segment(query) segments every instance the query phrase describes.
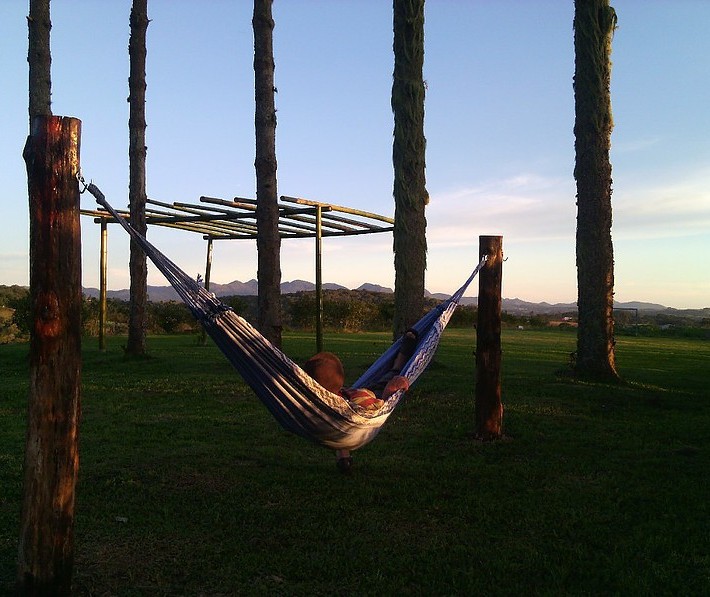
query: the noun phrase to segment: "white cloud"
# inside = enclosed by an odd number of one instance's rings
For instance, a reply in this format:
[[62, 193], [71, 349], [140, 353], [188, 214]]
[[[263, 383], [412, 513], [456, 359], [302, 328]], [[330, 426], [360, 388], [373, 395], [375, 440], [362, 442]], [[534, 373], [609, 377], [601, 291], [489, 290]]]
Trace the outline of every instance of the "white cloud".
[[681, 181], [668, 181], [662, 185], [646, 185], [633, 188], [625, 188], [622, 181], [613, 197], [614, 237], [621, 239], [647, 239], [676, 237], [703, 233], [710, 229], [710, 172], [700, 171]]
[[617, 153], [624, 154], [640, 152], [658, 145], [663, 140], [659, 137], [645, 137], [624, 141], [616, 142], [616, 136], [612, 136], [612, 149], [611, 147], [612, 164], [614, 161], [614, 155]]
[[573, 182], [525, 173], [504, 179], [489, 181], [476, 187], [464, 188], [433, 194], [428, 210], [428, 237], [431, 245], [452, 246], [466, 246], [479, 235], [500, 234], [512, 241], [537, 241], [566, 238], [575, 233], [575, 198]]

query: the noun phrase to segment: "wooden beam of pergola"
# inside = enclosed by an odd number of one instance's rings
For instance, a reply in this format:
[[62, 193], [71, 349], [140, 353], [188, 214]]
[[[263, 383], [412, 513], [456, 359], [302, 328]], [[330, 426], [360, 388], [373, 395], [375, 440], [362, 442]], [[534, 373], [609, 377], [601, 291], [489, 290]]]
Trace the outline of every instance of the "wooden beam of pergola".
[[[322, 237], [353, 236], [394, 231], [394, 219], [374, 213], [297, 197], [281, 196], [279, 206], [279, 234], [282, 239], [295, 238], [315, 238], [315, 254], [316, 302], [317, 307], [316, 328], [316, 349], [322, 351], [323, 308], [322, 295]], [[258, 234], [256, 218], [256, 200], [238, 197], [231, 200], [201, 196], [199, 205], [180, 202], [168, 203], [151, 199], [147, 200], [146, 224], [201, 234], [208, 243], [205, 277], [205, 287], [209, 289], [212, 259], [212, 241], [217, 240], [255, 240]], [[95, 223], [101, 224], [100, 287], [99, 345], [102, 350], [105, 345], [104, 336], [106, 313], [107, 280], [105, 274], [107, 267], [107, 224], [115, 222], [114, 218], [103, 209], [81, 210], [81, 215], [93, 217]], [[117, 210], [120, 216], [130, 221], [130, 213], [126, 210]]]

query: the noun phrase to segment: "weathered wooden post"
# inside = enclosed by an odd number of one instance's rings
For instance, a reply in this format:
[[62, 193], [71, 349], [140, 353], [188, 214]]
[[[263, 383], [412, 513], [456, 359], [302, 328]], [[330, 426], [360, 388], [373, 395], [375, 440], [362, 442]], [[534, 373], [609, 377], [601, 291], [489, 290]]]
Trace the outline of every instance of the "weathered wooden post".
[[479, 241], [479, 261], [486, 255], [489, 257], [479, 273], [476, 361], [475, 420], [475, 437], [482, 440], [499, 439], [502, 435], [503, 408], [501, 398], [501, 325], [502, 245], [502, 236], [480, 236]]
[[30, 220], [30, 292], [32, 325], [30, 347], [30, 383], [24, 473], [24, 491], [18, 556], [17, 589], [22, 595], [70, 595], [75, 542], [73, 537], [75, 490], [79, 462], [78, 445], [78, 426], [80, 414], [81, 349], [81, 254], [79, 185], [76, 177], [79, 171], [80, 121], [74, 118], [55, 116], [35, 116], [24, 152], [28, 176]]

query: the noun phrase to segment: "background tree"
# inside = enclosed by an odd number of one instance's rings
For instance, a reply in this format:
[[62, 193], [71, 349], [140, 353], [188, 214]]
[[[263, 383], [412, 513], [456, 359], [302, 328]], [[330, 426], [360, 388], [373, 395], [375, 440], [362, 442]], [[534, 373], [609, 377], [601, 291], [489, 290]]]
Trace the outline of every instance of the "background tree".
[[282, 322], [280, 292], [281, 282], [279, 220], [276, 171], [277, 167], [275, 144], [276, 134], [276, 120], [274, 75], [273, 38], [274, 21], [272, 17], [272, 0], [255, 0], [253, 16], [254, 43], [256, 156], [255, 160], [257, 205], [256, 209], [258, 265], [258, 327], [262, 334], [277, 346], [281, 346]]
[[424, 298], [424, 281], [426, 265], [426, 228], [425, 207], [428, 202], [428, 193], [426, 189], [425, 168], [424, 108], [425, 88], [423, 77], [424, 43], [424, 0], [394, 0], [393, 6], [394, 54], [394, 72], [391, 103], [394, 116], [394, 134], [393, 151], [395, 216], [394, 233], [395, 293], [395, 314], [393, 332], [396, 337], [421, 317]]
[[[147, 228], [145, 212], [146, 202], [146, 156], [147, 150], [145, 138], [146, 124], [145, 109], [146, 87], [146, 40], [148, 23], [147, 0], [133, 0], [130, 19], [129, 59], [130, 63], [129, 86], [129, 199], [131, 224], [142, 235], [147, 235]], [[146, 354], [147, 300], [147, 263], [146, 256], [135, 241], [131, 240], [129, 265], [130, 273], [130, 312], [126, 353], [133, 355], [142, 355]]]
[[616, 13], [607, 0], [575, 0], [574, 31], [575, 62], [574, 85], [575, 109], [575, 146], [576, 158], [574, 174], [577, 184], [577, 222], [576, 245], [578, 285], [578, 325], [576, 373], [581, 376], [617, 378], [614, 344], [613, 300], [614, 269], [611, 233], [612, 215], [611, 197], [612, 191], [611, 165], [609, 155], [613, 124], [610, 95], [611, 64], [610, 59], [612, 38], [617, 22]]
[[29, 114], [30, 124], [34, 116], [41, 115], [51, 115], [51, 67], [50, 34], [51, 27], [50, 12], [50, 0], [30, 0], [29, 5], [28, 26], [29, 106]]

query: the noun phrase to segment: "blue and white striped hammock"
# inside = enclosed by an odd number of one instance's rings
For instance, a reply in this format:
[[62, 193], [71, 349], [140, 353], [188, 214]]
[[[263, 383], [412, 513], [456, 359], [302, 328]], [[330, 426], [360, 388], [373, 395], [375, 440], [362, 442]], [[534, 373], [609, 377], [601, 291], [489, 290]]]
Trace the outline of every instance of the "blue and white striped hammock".
[[[375, 437], [404, 394], [403, 390], [396, 392], [377, 410], [363, 409], [342, 397], [323, 388], [278, 348], [258, 332], [255, 328], [188, 275], [156, 248], [109, 205], [103, 193], [92, 182], [85, 187], [96, 199], [125, 229], [167, 279], [215, 343], [283, 428], [327, 448], [354, 450], [367, 444]], [[444, 329], [464, 293], [486, 260], [485, 256], [466, 281], [452, 297], [436, 306], [412, 327], [419, 333], [419, 341], [416, 351], [400, 372], [412, 384], [432, 360]], [[401, 344], [400, 338], [351, 386], [356, 388], [370, 387], [389, 371]]]

